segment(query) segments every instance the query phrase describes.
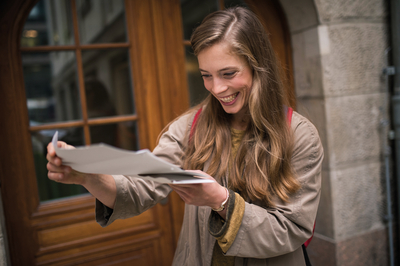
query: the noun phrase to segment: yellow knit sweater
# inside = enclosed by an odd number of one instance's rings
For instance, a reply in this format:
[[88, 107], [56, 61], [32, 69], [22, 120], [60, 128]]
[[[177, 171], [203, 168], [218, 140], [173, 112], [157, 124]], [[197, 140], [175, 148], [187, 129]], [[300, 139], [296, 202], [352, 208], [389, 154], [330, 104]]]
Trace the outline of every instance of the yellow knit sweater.
[[[235, 238], [241, 223], [244, 211], [244, 200], [237, 194], [235, 194], [235, 205], [229, 224], [228, 228], [225, 234], [221, 237], [217, 238], [217, 241], [214, 247], [212, 261], [212, 266], [233, 266], [235, 262], [235, 257], [225, 256], [224, 254], [229, 248], [233, 242]], [[231, 150], [229, 162], [230, 167], [233, 163], [235, 158], [239, 147], [245, 132], [245, 131], [235, 129], [231, 128]], [[221, 217], [221, 224], [229, 221], [224, 221]]]

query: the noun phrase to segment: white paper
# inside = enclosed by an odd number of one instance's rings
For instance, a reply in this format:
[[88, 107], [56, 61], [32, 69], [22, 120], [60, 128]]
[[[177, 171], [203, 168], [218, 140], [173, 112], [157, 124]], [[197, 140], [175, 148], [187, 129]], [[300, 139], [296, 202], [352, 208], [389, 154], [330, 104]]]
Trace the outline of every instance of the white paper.
[[52, 142], [57, 156], [61, 158], [64, 165], [70, 166], [75, 170], [84, 173], [119, 175], [137, 176], [143, 179], [150, 180], [161, 183], [182, 184], [211, 183], [215, 181], [196, 177], [200, 176], [206, 177], [206, 175], [200, 173], [185, 171], [176, 166], [165, 161], [152, 154], [149, 150], [131, 151], [121, 149], [105, 144], [98, 144], [82, 147], [78, 147], [75, 149], [66, 149], [57, 147], [58, 135], [57, 131], [53, 137]]

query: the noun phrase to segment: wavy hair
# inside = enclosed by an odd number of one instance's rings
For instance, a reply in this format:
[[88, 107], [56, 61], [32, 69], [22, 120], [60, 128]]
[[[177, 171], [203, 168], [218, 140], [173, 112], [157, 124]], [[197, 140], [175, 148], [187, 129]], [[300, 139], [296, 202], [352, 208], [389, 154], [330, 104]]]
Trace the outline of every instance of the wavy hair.
[[231, 145], [230, 122], [232, 115], [226, 113], [217, 99], [210, 94], [206, 99], [195, 108], [204, 107], [196, 123], [196, 129], [187, 146], [183, 160], [183, 168], [188, 169], [202, 169], [208, 164], [207, 173], [221, 182], [229, 175], [229, 187], [238, 192], [247, 200], [253, 202], [261, 202], [267, 206], [273, 206], [273, 198], [277, 197], [283, 201], [288, 201], [290, 194], [298, 190], [300, 186], [294, 175], [291, 165], [291, 159], [293, 151], [293, 139], [287, 124], [284, 105], [284, 89], [280, 77], [275, 54], [269, 41], [268, 36], [261, 23], [253, 13], [245, 8], [236, 7], [215, 12], [207, 16], [200, 25], [193, 33], [190, 41], [196, 56], [206, 48], [221, 42], [227, 42], [233, 53], [246, 59], [253, 73], [253, 84], [247, 104], [249, 123], [233, 164], [229, 166], [229, 160]]

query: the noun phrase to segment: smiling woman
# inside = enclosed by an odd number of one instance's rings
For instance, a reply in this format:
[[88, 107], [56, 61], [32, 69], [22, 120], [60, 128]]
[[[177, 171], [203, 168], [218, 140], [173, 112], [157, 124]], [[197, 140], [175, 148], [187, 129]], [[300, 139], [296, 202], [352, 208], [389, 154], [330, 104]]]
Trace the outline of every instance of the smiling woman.
[[221, 42], [203, 50], [198, 55], [199, 68], [203, 78], [205, 87], [215, 98], [219, 100], [225, 112], [233, 115], [231, 125], [233, 128], [240, 129], [245, 129], [247, 125], [246, 116], [247, 104], [252, 85], [253, 75], [248, 63], [245, 58], [232, 53], [229, 43], [225, 42]]
[[[303, 245], [311, 236], [319, 202], [321, 181], [321, 167], [323, 156], [322, 146], [316, 129], [308, 120], [284, 105], [284, 89], [274, 52], [263, 26], [254, 14], [246, 8], [235, 7], [212, 13], [205, 18], [202, 23], [192, 34], [191, 44], [198, 59], [205, 87], [211, 94], [199, 105], [191, 109], [172, 122], [161, 136], [153, 154], [186, 170], [196, 171], [214, 182], [198, 184], [172, 185], [162, 184], [132, 176], [81, 174], [62, 164], [62, 160], [55, 154], [53, 144], [48, 144], [48, 177], [56, 182], [81, 184], [96, 198], [96, 218], [99, 224], [106, 227], [116, 220], [138, 215], [165, 199], [173, 189], [186, 204], [183, 225], [172, 265], [261, 265], [307, 265]], [[62, 142], [57, 145], [68, 146]]]

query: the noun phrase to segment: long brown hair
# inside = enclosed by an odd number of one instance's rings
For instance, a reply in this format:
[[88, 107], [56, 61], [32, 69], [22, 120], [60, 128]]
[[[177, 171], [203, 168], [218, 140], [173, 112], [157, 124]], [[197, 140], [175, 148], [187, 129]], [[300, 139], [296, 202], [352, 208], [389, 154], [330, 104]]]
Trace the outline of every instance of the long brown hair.
[[245, 199], [255, 202], [262, 202], [267, 206], [273, 206], [273, 197], [276, 196], [283, 201], [287, 201], [290, 194], [298, 190], [300, 186], [295, 178], [291, 164], [291, 158], [293, 150], [292, 136], [288, 127], [285, 117], [283, 86], [279, 76], [275, 55], [267, 35], [261, 23], [253, 13], [245, 8], [236, 7], [212, 13], [205, 18], [202, 23], [192, 34], [191, 43], [196, 56], [206, 48], [218, 43], [227, 42], [232, 52], [245, 58], [253, 72], [253, 83], [248, 102], [248, 120], [250, 121], [238, 150], [234, 163], [230, 167], [229, 160], [231, 143], [230, 122], [232, 115], [226, 113], [217, 99], [210, 94], [199, 106], [205, 106], [197, 121], [195, 133], [191, 138], [185, 151], [184, 169], [202, 169], [208, 161], [207, 173], [222, 182], [228, 174], [229, 188], [239, 192]]

